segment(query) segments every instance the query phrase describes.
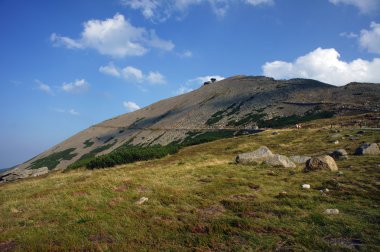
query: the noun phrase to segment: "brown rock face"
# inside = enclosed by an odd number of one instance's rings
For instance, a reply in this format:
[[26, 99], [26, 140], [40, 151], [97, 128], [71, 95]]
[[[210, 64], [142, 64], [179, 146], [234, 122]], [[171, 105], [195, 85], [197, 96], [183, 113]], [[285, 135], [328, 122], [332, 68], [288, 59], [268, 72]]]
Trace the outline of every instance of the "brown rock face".
[[306, 163], [305, 171], [327, 170], [333, 171], [337, 171], [338, 169], [337, 164], [336, 166], [335, 160], [331, 157], [327, 155], [323, 155], [325, 156], [315, 157], [314, 157], [308, 160]]

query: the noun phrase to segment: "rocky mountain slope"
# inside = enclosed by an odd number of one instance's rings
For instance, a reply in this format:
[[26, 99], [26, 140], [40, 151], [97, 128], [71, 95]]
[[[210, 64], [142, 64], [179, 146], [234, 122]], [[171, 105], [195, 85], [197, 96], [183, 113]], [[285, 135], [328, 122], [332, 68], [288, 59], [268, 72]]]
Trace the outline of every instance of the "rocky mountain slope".
[[267, 77], [235, 76], [202, 87], [189, 93], [163, 100], [131, 113], [126, 114], [107, 120], [82, 131], [30, 160], [5, 173], [0, 176], [0, 181], [12, 180], [17, 178], [37, 175], [53, 170], [62, 170], [78, 160], [88, 156], [94, 156], [108, 153], [123, 145], [135, 145], [146, 146], [160, 144], [179, 143], [188, 137], [197, 133], [222, 130], [238, 131], [274, 127], [279, 127], [309, 120], [340, 115], [350, 115], [380, 111], [380, 85], [365, 83], [351, 83], [341, 87], [334, 86], [313, 80], [305, 79], [275, 80]]

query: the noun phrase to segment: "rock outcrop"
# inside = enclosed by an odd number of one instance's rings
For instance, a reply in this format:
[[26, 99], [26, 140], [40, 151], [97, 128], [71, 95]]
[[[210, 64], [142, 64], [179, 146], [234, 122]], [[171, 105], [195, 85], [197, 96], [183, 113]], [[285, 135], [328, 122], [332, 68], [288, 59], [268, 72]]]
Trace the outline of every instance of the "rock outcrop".
[[33, 169], [17, 169], [4, 172], [6, 173], [0, 174], [0, 183], [1, 183], [18, 180], [19, 179], [30, 177], [35, 177], [43, 175], [48, 173], [49, 171], [48, 167], [41, 167], [43, 168]]

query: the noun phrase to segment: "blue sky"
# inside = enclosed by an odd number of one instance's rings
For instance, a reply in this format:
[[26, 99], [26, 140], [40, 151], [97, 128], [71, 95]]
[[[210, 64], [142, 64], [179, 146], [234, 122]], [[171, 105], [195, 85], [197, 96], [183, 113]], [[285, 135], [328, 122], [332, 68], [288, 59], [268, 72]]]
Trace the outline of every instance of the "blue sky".
[[219, 79], [239, 74], [254, 75], [266, 75], [281, 79], [297, 77], [313, 78], [337, 85], [342, 85], [351, 81], [380, 82], [380, 0], [166, 0], [59, 0], [55, 1], [37, 0], [0, 0], [0, 68], [0, 138], [0, 168], [5, 168], [27, 160], [79, 131], [104, 120], [148, 105], [156, 101], [198, 88], [200, 84], [211, 76], [215, 76]]

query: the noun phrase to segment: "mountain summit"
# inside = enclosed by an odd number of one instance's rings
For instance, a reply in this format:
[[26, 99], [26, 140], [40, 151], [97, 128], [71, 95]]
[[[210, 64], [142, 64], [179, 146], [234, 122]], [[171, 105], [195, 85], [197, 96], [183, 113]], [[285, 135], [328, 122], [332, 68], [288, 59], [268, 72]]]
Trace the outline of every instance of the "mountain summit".
[[234, 131], [253, 130], [263, 128], [280, 127], [315, 119], [343, 115], [350, 115], [380, 111], [380, 85], [367, 83], [350, 83], [342, 87], [338, 87], [310, 79], [301, 79], [279, 80], [262, 76], [235, 76], [223, 80], [207, 84], [189, 93], [162, 100], [139, 110], [110, 119], [90, 127], [64, 141], [26, 162], [0, 175], [0, 182], [14, 180], [20, 178], [39, 175], [52, 170], [63, 170], [74, 163], [87, 158], [109, 153], [123, 145], [137, 145], [142, 146], [165, 145], [172, 143], [180, 143], [195, 132], [208, 132], [224, 130]]

